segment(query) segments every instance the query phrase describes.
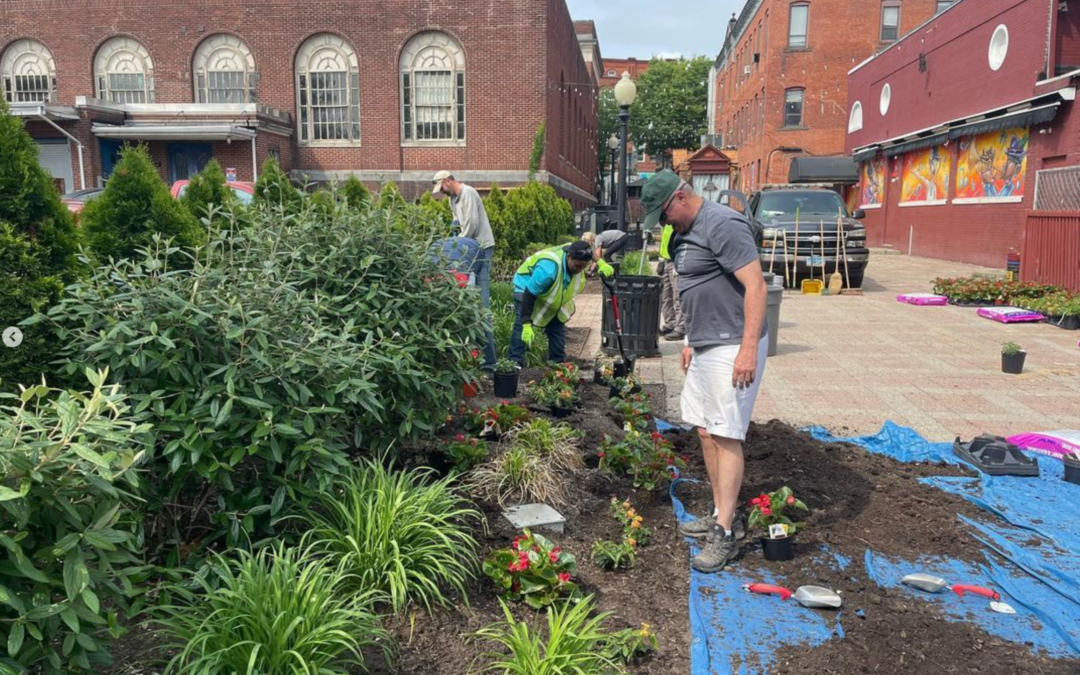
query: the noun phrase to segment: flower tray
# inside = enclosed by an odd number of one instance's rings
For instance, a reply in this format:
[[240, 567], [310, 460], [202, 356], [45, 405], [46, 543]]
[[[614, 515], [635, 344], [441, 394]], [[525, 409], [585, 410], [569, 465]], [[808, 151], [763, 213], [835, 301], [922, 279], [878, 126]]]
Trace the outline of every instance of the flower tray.
[[1080, 330], [1080, 316], [1076, 315], [1069, 316], [1048, 316], [1043, 319], [1044, 322], [1066, 330]]

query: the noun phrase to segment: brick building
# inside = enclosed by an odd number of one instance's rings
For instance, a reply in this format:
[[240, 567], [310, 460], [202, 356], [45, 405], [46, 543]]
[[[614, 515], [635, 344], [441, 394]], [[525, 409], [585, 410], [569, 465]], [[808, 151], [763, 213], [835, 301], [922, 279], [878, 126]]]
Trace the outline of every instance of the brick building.
[[109, 174], [121, 143], [147, 143], [164, 180], [184, 179], [213, 155], [240, 180], [252, 180], [266, 157], [276, 155], [285, 169], [319, 182], [355, 175], [372, 186], [393, 179], [412, 197], [429, 186], [432, 172], [445, 168], [481, 188], [495, 181], [510, 186], [525, 182], [536, 130], [547, 121], [546, 147], [539, 177], [580, 207], [592, 202], [596, 169], [597, 96], [564, 0], [504, 3], [473, 0], [344, 0], [335, 4], [308, 0], [188, 0], [172, 3], [155, 0], [24, 0], [0, 3], [0, 79], [4, 95], [42, 147], [42, 159], [66, 190], [100, 184]]
[[638, 80], [648, 69], [650, 61], [649, 59], [642, 60], [632, 57], [623, 59], [610, 58], [603, 60], [603, 71], [600, 83], [602, 87], [614, 87], [618, 82], [624, 72], [628, 72], [633, 80]]
[[[919, 255], [1004, 268], [1009, 249], [1023, 250], [1025, 268], [1034, 270], [1041, 254], [1054, 256], [1080, 280], [1080, 117], [1073, 102], [1080, 74], [1080, 0], [963, 0], [849, 73], [850, 116], [847, 149], [859, 163], [861, 176], [859, 205], [867, 211], [866, 224], [871, 245], [886, 244]], [[1071, 252], [1063, 239], [1034, 244], [1026, 229], [1041, 211], [1071, 211], [1070, 220], [1051, 223], [1056, 237], [1072, 229]]]
[[[847, 71], [952, 3], [953, 0], [833, 0], [826, 2], [795, 0], [747, 0], [740, 15], [730, 20], [724, 44], [712, 70], [709, 113], [714, 145], [737, 151], [739, 167], [736, 188], [749, 191], [768, 183], [789, 182], [791, 159], [796, 156], [825, 157], [843, 155], [848, 118]], [[854, 167], [848, 180], [854, 181]]]

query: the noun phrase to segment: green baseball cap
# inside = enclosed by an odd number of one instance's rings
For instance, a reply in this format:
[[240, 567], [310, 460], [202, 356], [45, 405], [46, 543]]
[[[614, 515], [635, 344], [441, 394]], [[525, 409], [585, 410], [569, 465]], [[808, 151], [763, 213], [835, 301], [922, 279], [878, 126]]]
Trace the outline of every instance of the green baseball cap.
[[653, 228], [659, 222], [664, 204], [678, 188], [682, 181], [679, 176], [669, 169], [665, 169], [658, 172], [643, 185], [641, 204], [645, 212], [643, 225], [645, 229]]

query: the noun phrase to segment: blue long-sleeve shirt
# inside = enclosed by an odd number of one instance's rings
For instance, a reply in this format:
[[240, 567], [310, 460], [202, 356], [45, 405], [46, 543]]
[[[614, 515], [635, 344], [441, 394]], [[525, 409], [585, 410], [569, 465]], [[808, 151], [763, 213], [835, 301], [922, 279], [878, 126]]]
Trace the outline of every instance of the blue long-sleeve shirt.
[[[541, 258], [533, 268], [531, 274], [516, 274], [513, 280], [514, 293], [523, 293], [527, 290], [534, 296], [538, 297], [550, 290], [556, 280], [558, 269], [553, 261]], [[573, 277], [566, 268], [565, 253], [562, 260], [563, 269], [563, 288], [568, 287]]]

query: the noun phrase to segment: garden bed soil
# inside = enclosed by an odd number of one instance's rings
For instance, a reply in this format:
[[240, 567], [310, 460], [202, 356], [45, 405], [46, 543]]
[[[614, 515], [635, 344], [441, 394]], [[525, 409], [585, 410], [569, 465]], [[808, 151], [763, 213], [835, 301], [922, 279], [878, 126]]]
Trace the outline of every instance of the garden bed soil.
[[[768, 569], [789, 588], [812, 583], [841, 590], [848, 610], [839, 617], [847, 636], [813, 648], [783, 647], [769, 672], [845, 675], [914, 673], [1061, 674], [1080, 672], [1080, 661], [1051, 661], [1035, 655], [1028, 646], [1000, 641], [973, 624], [950, 622], [930, 602], [876, 586], [867, 578], [861, 562], [868, 547], [878, 554], [912, 559], [921, 555], [944, 556], [976, 562], [983, 561], [981, 548], [963, 529], [956, 514], [978, 519], [981, 513], [962, 499], [917, 482], [922, 476], [963, 474], [959, 468], [925, 464], [902, 464], [849, 445], [821, 443], [777, 421], [752, 427], [747, 443], [746, 477], [742, 499], [788, 484], [813, 510], [797, 540], [795, 561], [769, 564]], [[677, 531], [666, 489], [651, 493], [633, 489], [628, 479], [598, 473], [595, 452], [605, 434], [618, 434], [622, 425], [607, 404], [607, 388], [591, 384], [589, 365], [583, 365], [583, 407], [566, 421], [586, 434], [581, 446], [587, 469], [567, 476], [569, 499], [561, 511], [567, 518], [565, 534], [545, 534], [578, 559], [578, 579], [584, 593], [596, 595], [598, 610], [613, 612], [606, 626], [612, 630], [649, 624], [658, 639], [658, 651], [629, 668], [636, 675], [685, 675], [689, 672], [688, 547]], [[470, 634], [503, 618], [499, 603], [486, 576], [469, 583], [467, 605], [463, 600], [429, 614], [419, 609], [389, 621], [389, 628], [400, 646], [398, 661], [389, 667], [373, 652], [368, 664], [375, 675], [462, 675], [479, 666], [478, 656], [493, 646], [467, 638]], [[654, 534], [631, 570], [617, 573], [602, 571], [589, 560], [589, 550], [596, 539], [617, 539], [620, 529], [608, 511], [612, 497], [630, 499]], [[156, 672], [149, 664], [153, 636], [137, 630], [118, 643], [114, 675]], [[508, 544], [515, 533], [494, 504], [480, 504], [488, 526], [477, 533], [481, 557]], [[688, 476], [705, 479], [705, 470], [692, 433], [674, 435], [675, 450], [689, 457]], [[691, 513], [702, 513], [710, 506], [707, 484], [681, 484], [677, 493]], [[764, 566], [758, 544], [747, 538], [740, 561], [725, 575], [751, 572]], [[407, 465], [438, 464], [436, 445], [404, 448], [400, 456]], [[843, 572], [829, 566], [815, 554], [824, 545], [854, 562]], [[542, 631], [543, 615], [514, 604], [513, 613]], [[657, 415], [663, 415], [664, 392], [661, 386], [647, 385]], [[480, 397], [466, 401], [472, 407], [497, 403], [487, 383]], [[527, 404], [527, 383], [540, 373], [526, 368], [517, 403]], [[857, 616], [855, 608], [864, 609], [865, 619]]]

